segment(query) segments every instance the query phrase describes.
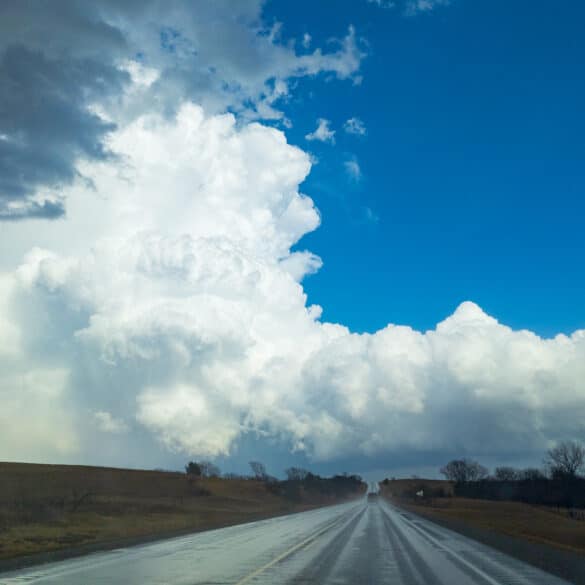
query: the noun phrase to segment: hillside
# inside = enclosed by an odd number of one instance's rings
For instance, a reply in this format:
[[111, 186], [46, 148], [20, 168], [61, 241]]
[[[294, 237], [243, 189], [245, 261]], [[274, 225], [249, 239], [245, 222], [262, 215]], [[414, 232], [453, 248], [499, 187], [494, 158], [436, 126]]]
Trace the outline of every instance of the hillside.
[[[585, 583], [585, 567], [582, 560], [585, 550], [585, 515], [580, 511], [538, 506], [517, 502], [471, 499], [453, 496], [453, 483], [439, 480], [397, 480], [380, 483], [381, 495], [400, 507], [484, 543], [505, 553], [576, 583]], [[421, 497], [415, 495], [421, 488], [425, 494]], [[438, 497], [443, 492], [447, 497]]]
[[8, 559], [36, 553], [75, 548], [79, 552], [157, 537], [224, 526], [334, 503], [354, 494], [318, 493], [309, 489], [297, 489], [293, 499], [259, 481], [245, 479], [189, 478], [185, 473], [96, 467], [7, 463], [0, 463], [0, 559]]
[[[547, 545], [581, 554], [585, 554], [585, 513], [581, 510], [568, 509], [560, 507], [540, 506], [511, 501], [497, 501], [454, 497], [453, 483], [442, 480], [390, 480], [386, 483], [380, 483], [381, 494], [396, 503], [428, 518], [450, 522], [458, 522], [486, 530]], [[415, 494], [423, 489], [422, 497]]]

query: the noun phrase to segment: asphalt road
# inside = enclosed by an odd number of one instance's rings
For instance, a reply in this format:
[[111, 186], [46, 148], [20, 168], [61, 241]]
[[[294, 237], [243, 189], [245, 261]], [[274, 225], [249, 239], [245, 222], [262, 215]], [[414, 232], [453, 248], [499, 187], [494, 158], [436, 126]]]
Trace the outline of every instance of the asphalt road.
[[566, 582], [421, 518], [401, 511], [381, 500], [370, 502], [362, 501], [157, 542], [146, 545], [94, 554], [81, 558], [44, 565], [29, 569], [0, 575], [0, 584], [7, 585], [28, 583], [70, 585], [233, 584], [313, 584], [478, 585], [560, 585]]

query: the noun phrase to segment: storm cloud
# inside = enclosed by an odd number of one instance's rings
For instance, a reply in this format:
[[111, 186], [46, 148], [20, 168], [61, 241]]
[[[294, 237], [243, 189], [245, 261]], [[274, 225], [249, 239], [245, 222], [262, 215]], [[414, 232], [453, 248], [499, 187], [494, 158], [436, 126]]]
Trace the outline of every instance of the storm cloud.
[[[319, 306], [309, 305], [301, 283], [304, 276], [319, 269], [322, 261], [308, 251], [290, 251], [306, 233], [318, 228], [321, 218], [312, 200], [299, 190], [312, 165], [308, 154], [289, 144], [281, 131], [256, 123], [238, 125], [233, 115], [207, 115], [200, 106], [185, 103], [174, 120], [148, 114], [112, 134], [113, 159], [85, 164], [80, 169], [94, 187], [81, 183], [67, 193], [72, 213], [62, 225], [48, 223], [34, 234], [35, 245], [15, 271], [4, 276], [4, 309], [0, 309], [7, 354], [1, 355], [4, 416], [16, 430], [27, 426], [27, 418], [44, 421], [43, 451], [55, 457], [88, 452], [97, 432], [101, 449], [150, 431], [168, 450], [214, 458], [232, 453], [243, 436], [252, 432], [322, 462], [350, 456], [462, 451], [488, 455], [537, 452], [568, 433], [577, 436], [582, 430], [585, 369], [585, 331], [544, 339], [528, 331], [515, 331], [486, 314], [475, 303], [465, 302], [430, 332], [392, 324], [372, 334], [357, 334], [338, 324], [323, 322]], [[27, 381], [21, 389], [29, 405], [21, 412], [15, 388], [23, 375]], [[30, 456], [30, 440], [17, 447]], [[88, 229], [86, 215], [100, 218]]]
[[[362, 56], [352, 30], [328, 53], [318, 49], [300, 54], [289, 44], [280, 44], [277, 25], [267, 29], [262, 20], [260, 1], [233, 2], [177, 2], [172, 5], [155, 0], [144, 2], [102, 2], [96, 4], [67, 0], [56, 4], [49, 2], [21, 2], [16, 0], [1, 3], [0, 12], [0, 221], [28, 218], [54, 219], [67, 211], [62, 189], [79, 177], [78, 161], [106, 160], [111, 154], [107, 144], [108, 135], [121, 123], [127, 123], [147, 110], [173, 116], [184, 99], [196, 100], [212, 113], [235, 109], [248, 118], [282, 119], [283, 115], [274, 105], [289, 92], [287, 78], [330, 72], [340, 78], [350, 78], [357, 72]], [[156, 73], [155, 78], [127, 92], [131, 73], [141, 68]]]
[[[128, 75], [118, 69], [104, 65], [95, 60], [49, 59], [41, 52], [17, 45], [6, 48], [0, 63], [0, 126], [2, 133], [0, 140], [0, 218], [11, 219], [26, 216], [53, 218], [64, 212], [60, 197], [62, 185], [70, 183], [77, 176], [76, 163], [80, 158], [104, 160], [109, 156], [103, 142], [105, 135], [116, 127], [90, 111], [88, 105], [121, 88]], [[38, 201], [34, 197], [41, 188], [45, 192]]]

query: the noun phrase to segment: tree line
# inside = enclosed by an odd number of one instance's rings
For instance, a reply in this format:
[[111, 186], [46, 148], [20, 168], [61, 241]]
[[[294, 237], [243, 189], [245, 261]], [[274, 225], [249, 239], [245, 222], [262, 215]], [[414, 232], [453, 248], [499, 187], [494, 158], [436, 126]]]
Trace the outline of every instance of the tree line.
[[585, 464], [585, 447], [574, 441], [564, 441], [548, 450], [543, 461], [544, 469], [533, 468], [519, 469], [507, 466], [496, 467], [493, 476], [489, 475], [489, 470], [476, 461], [468, 459], [453, 460], [439, 470], [444, 475], [448, 480], [460, 483], [490, 479], [505, 481], [529, 480], [547, 478], [554, 479], [572, 477], [577, 477]]
[[485, 499], [522, 501], [526, 503], [574, 508], [585, 508], [585, 479], [582, 475], [585, 463], [585, 446], [574, 441], [564, 441], [549, 449], [544, 457], [542, 469], [536, 468], [519, 469], [509, 466], [496, 467], [491, 475], [486, 467], [474, 460], [468, 459], [452, 460], [439, 470], [447, 480], [454, 482], [454, 495], [462, 497]]
[[[185, 473], [190, 476], [207, 478], [242, 479], [252, 479], [264, 482], [275, 482], [279, 481], [278, 479], [267, 472], [266, 467], [262, 462], [256, 461], [250, 461], [249, 465], [252, 473], [248, 475], [228, 472], [223, 474], [218, 466], [208, 461], [190, 461], [185, 466]], [[290, 467], [284, 470], [287, 481], [303, 481], [309, 476], [317, 477], [308, 470], [300, 467]]]
[[365, 491], [366, 485], [359, 475], [340, 474], [329, 477], [322, 477], [304, 468], [292, 466], [284, 470], [286, 479], [281, 480], [268, 473], [265, 465], [259, 461], [249, 461], [251, 473], [247, 475], [228, 473], [222, 474], [218, 466], [208, 461], [189, 461], [185, 467], [185, 471], [190, 481], [195, 481], [199, 478], [207, 478], [222, 477], [226, 479], [254, 480], [264, 483], [268, 491], [294, 501], [300, 501], [305, 495], [335, 498], [345, 498]]

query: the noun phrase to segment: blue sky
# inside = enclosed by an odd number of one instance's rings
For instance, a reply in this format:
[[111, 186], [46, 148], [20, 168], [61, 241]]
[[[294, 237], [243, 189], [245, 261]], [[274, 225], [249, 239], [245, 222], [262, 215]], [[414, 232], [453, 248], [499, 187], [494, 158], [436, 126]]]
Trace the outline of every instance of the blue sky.
[[[270, 2], [266, 16], [283, 22], [282, 37], [299, 37], [309, 30], [318, 46], [351, 23], [368, 44], [361, 85], [323, 83], [321, 79], [303, 79], [294, 99], [284, 108], [295, 124], [287, 133], [291, 140], [314, 153], [320, 159], [302, 188], [314, 198], [323, 216], [322, 228], [302, 239], [299, 248], [306, 247], [323, 257], [324, 268], [303, 283], [311, 301], [325, 306], [324, 317], [362, 331], [375, 331], [389, 322], [406, 323], [422, 329], [432, 328], [463, 300], [472, 299], [489, 313], [516, 328], [528, 328], [547, 336], [585, 326], [585, 289], [583, 215], [585, 211], [585, 73], [585, 6], [575, 2], [455, 0], [449, 5], [409, 18], [399, 9], [382, 8], [369, 2]], [[316, 117], [331, 119], [337, 144], [307, 143], [303, 135], [314, 129]], [[343, 133], [343, 122], [354, 115], [363, 120], [368, 132], [364, 138]], [[358, 184], [347, 178], [341, 163], [355, 155], [364, 175]], [[367, 221], [366, 206], [379, 218], [376, 222]]]

